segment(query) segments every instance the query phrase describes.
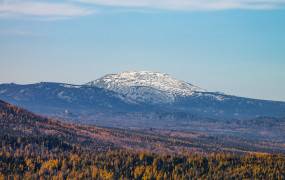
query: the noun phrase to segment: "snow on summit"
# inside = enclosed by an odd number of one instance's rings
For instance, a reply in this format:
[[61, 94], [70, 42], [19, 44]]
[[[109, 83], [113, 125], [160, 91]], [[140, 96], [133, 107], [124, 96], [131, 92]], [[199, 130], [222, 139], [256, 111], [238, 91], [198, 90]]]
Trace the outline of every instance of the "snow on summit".
[[128, 98], [132, 101], [137, 101], [146, 102], [144, 101], [161, 103], [162, 102], [171, 102], [175, 100], [175, 96], [190, 96], [196, 92], [204, 92], [204, 90], [198, 87], [186, 82], [178, 80], [174, 78], [169, 75], [164, 73], [145, 71], [127, 71], [122, 73], [114, 74], [110, 74], [106, 75], [101, 78], [86, 84], [90, 86], [94, 86], [107, 89], [118, 93]]

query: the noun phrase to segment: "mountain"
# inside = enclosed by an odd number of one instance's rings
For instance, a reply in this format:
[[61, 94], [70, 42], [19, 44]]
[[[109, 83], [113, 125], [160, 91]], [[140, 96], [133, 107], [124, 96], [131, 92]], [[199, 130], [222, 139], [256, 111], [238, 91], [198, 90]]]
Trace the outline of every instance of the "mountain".
[[243, 120], [261, 117], [272, 117], [274, 118], [285, 117], [285, 102], [270, 101], [253, 99], [240, 97], [214, 92], [210, 92], [204, 89], [183, 81], [178, 80], [167, 74], [155, 72], [143, 71], [129, 71], [116, 74], [110, 74], [91, 82], [81, 85], [76, 85], [60, 83], [50, 83], [46, 82], [26, 85], [10, 84], [0, 84], [0, 98], [7, 101], [34, 112], [54, 117], [58, 117], [82, 123], [95, 124], [103, 126], [134, 128], [149, 128], [147, 127], [174, 129], [191, 129], [194, 122], [207, 122], [211, 121], [220, 122]]
[[281, 102], [267, 101], [233, 96], [222, 93], [205, 91], [206, 90], [189, 83], [175, 79], [169, 75], [164, 73], [144, 71], [128, 71], [116, 74], [111, 74], [104, 76], [101, 78], [86, 84], [87, 86], [101, 88], [116, 92], [121, 99], [127, 103], [138, 104], [154, 104], [157, 106], [163, 106], [163, 108], [172, 111], [186, 112], [204, 117], [217, 118], [252, 118], [262, 116], [270, 116], [277, 117], [285, 115], [285, 102]]
[[129, 71], [116, 74], [110, 74], [103, 77], [94, 81], [88, 83], [86, 84], [92, 87], [97, 87], [110, 90], [115, 92], [123, 96], [126, 102], [158, 104], [163, 103], [174, 103], [177, 96], [182, 96], [184, 97], [191, 96], [197, 92], [204, 92], [205, 90], [186, 82], [180, 81], [171, 77], [170, 75], [156, 72], [142, 71], [139, 72], [135, 71]]

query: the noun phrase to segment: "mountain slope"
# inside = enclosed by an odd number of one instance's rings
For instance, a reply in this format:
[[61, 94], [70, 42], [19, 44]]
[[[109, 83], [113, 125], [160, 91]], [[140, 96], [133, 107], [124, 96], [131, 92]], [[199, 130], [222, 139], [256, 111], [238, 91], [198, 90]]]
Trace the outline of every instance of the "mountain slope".
[[[23, 109], [17, 107], [0, 100], [0, 139], [15, 144], [19, 138], [27, 142], [27, 143], [41, 145], [43, 142], [45, 146], [52, 147], [66, 148], [71, 149], [75, 147], [92, 150], [92, 152], [104, 152], [110, 149], [129, 149], [133, 151], [146, 151], [164, 153], [171, 153], [194, 152], [198, 153], [221, 152], [235, 152], [239, 153], [254, 152], [285, 153], [283, 145], [284, 141], [263, 140], [237, 137], [226, 135], [228, 136], [213, 135], [201, 132], [178, 131], [157, 129], [129, 130], [113, 128], [106, 128], [68, 123], [36, 115]], [[285, 119], [275, 120], [276, 124], [271, 124], [271, 129], [275, 126], [279, 126], [281, 121], [285, 125]], [[263, 122], [270, 122], [269, 119], [263, 118]]]
[[121, 100], [115, 93], [101, 88], [83, 86], [79, 86], [59, 83], [38, 83], [34, 84], [25, 85], [9, 84], [4, 84], [0, 85], [0, 98], [7, 101], [36, 113], [53, 116], [63, 117], [63, 118], [67, 117], [71, 119], [75, 119], [80, 116], [84, 115], [102, 113], [107, 113], [111, 111], [131, 111], [137, 109], [138, 107], [134, 105], [130, 105]]
[[[36, 141], [46, 140], [50, 144], [54, 142], [56, 143], [61, 141], [65, 143], [65, 145], [70, 147], [78, 144], [82, 145], [87, 144], [92, 148], [103, 151], [116, 146], [112, 143], [107, 141], [103, 141], [102, 138], [95, 138], [91, 137], [88, 133], [84, 132], [84, 126], [78, 126], [74, 124], [64, 123], [60, 121], [36, 115], [23, 109], [17, 107], [0, 100], [0, 126], [1, 130], [0, 135], [1, 139], [7, 137], [12, 138], [27, 138]], [[97, 127], [92, 127], [94, 131]], [[98, 137], [100, 134], [98, 131]], [[100, 128], [97, 129], [100, 130]]]

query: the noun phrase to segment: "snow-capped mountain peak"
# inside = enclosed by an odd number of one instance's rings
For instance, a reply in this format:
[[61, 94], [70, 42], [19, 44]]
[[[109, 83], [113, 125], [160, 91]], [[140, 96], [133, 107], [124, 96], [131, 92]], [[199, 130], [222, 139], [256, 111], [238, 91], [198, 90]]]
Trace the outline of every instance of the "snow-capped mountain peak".
[[190, 96], [197, 92], [204, 92], [205, 90], [186, 82], [178, 80], [172, 77], [168, 74], [156, 72], [144, 71], [127, 71], [122, 73], [114, 74], [109, 74], [87, 84], [89, 86], [94, 86], [107, 89], [116, 92], [125, 97], [130, 101], [149, 102], [160, 103], [164, 102], [166, 103], [173, 102], [176, 96]]

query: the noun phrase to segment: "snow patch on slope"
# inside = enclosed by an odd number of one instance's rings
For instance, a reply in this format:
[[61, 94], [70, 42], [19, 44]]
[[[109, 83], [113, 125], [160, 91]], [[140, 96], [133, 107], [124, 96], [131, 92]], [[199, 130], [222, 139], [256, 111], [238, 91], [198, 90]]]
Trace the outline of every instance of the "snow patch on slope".
[[67, 88], [80, 88], [83, 86], [79, 85], [65, 84], [61, 84], [60, 86]]
[[2, 91], [1, 89], [0, 94], [3, 94], [7, 92], [7, 90], [5, 89], [3, 90]]

